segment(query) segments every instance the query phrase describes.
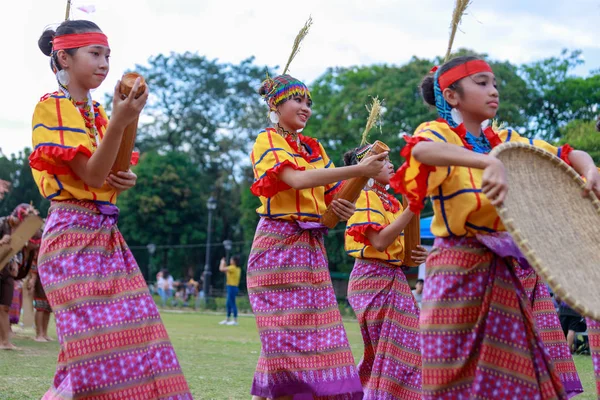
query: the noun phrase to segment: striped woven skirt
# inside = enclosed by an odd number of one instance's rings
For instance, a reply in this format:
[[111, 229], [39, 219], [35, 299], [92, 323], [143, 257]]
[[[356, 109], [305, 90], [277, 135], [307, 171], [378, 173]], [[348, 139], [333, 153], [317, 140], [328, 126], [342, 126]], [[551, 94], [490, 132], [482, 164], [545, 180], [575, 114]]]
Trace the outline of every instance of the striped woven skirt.
[[46, 224], [38, 260], [38, 273], [55, 316], [60, 350], [53, 384], [42, 399], [192, 399], [191, 395], [166, 331], [143, 277], [116, 224], [118, 211], [114, 206], [102, 211], [91, 202], [78, 201], [52, 202]]
[[600, 322], [594, 320], [590, 318], [586, 318], [587, 330], [593, 365], [596, 384], [596, 388], [598, 399], [600, 399]]
[[338, 399], [362, 399], [362, 389], [342, 321], [329, 273], [322, 229], [302, 229], [299, 223], [261, 218], [257, 228], [248, 262], [247, 281], [250, 301], [256, 320], [262, 347], [251, 390], [253, 395], [271, 398], [283, 396], [293, 396], [294, 400], [319, 398]]
[[570, 351], [567, 344], [560, 322], [559, 318], [551, 297], [547, 286], [532, 268], [525, 269], [520, 267], [518, 263], [513, 263], [512, 267], [522, 284], [527, 295], [535, 319], [537, 330], [544, 344], [545, 348], [553, 362], [555, 370], [559, 375], [569, 399], [583, 392], [583, 387], [580, 380]]
[[357, 316], [364, 342], [364, 355], [358, 366], [359, 375], [365, 393], [364, 400], [391, 400], [396, 399], [421, 400], [421, 357], [419, 333], [419, 309], [401, 267], [395, 266], [382, 261], [357, 259], [351, 274], [348, 289], [348, 299]]
[[514, 272], [503, 259], [499, 257], [475, 238], [436, 238], [434, 248], [427, 260], [426, 275], [420, 320], [423, 369], [423, 399], [514, 399], [567, 399], [566, 394], [559, 378], [536, 330], [534, 318], [525, 292]]

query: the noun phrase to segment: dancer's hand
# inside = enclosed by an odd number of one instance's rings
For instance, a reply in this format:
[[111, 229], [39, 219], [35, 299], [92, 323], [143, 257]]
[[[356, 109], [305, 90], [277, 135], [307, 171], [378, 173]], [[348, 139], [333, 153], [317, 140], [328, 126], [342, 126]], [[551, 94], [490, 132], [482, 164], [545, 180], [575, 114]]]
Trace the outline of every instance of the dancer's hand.
[[110, 124], [119, 124], [123, 129], [135, 120], [141, 112], [145, 105], [149, 94], [149, 88], [147, 87], [143, 94], [136, 99], [132, 94], [138, 93], [137, 92], [141, 82], [141, 78], [137, 78], [128, 97], [123, 97], [125, 96], [120, 89], [121, 80], [118, 81], [114, 90], [112, 112]]
[[586, 172], [585, 176], [586, 180], [586, 184], [583, 191], [583, 196], [586, 197], [588, 196], [590, 192], [594, 192], [595, 195], [600, 198], [600, 174], [597, 168], [593, 166]]
[[378, 176], [381, 171], [385, 166], [388, 152], [384, 152], [379, 154], [370, 156], [362, 160], [359, 165], [363, 170], [362, 176], [372, 178]]
[[4, 235], [0, 240], [0, 245], [3, 245], [10, 244], [11, 240], [11, 236], [9, 235]]
[[137, 177], [135, 173], [130, 170], [126, 171], [120, 171], [116, 174], [110, 173], [106, 180], [107, 183], [114, 188], [120, 193], [133, 187], [136, 185]]
[[354, 213], [356, 209], [355, 205], [349, 201], [342, 199], [337, 199], [332, 201], [331, 205], [332, 209], [337, 216], [343, 221], [347, 221]]
[[508, 191], [508, 186], [505, 167], [501, 161], [495, 157], [489, 156], [489, 162], [483, 173], [482, 186], [482, 191], [488, 198], [493, 206], [498, 206], [502, 205]]
[[423, 247], [419, 245], [416, 249], [412, 251], [412, 260], [419, 265], [425, 262], [428, 255], [428, 250]]
[[9, 265], [5, 268], [8, 268], [8, 274], [14, 278], [16, 278], [18, 274], [19, 266], [18, 268], [18, 263], [14, 261], [13, 261], [9, 263]]

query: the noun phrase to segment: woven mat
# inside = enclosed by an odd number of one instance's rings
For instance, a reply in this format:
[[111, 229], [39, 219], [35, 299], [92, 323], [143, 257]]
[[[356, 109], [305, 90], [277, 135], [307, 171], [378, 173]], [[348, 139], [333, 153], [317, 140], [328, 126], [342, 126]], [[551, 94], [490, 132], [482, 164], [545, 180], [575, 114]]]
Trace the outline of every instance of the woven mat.
[[499, 215], [506, 228], [530, 263], [540, 276], [544, 278], [558, 296], [582, 315], [600, 320], [600, 202], [593, 194], [589, 197], [583, 198], [581, 193], [585, 183], [575, 171], [559, 158], [546, 151], [527, 144], [510, 142], [497, 147], [490, 153], [498, 158], [505, 164], [508, 176], [509, 190], [503, 205], [498, 208]]

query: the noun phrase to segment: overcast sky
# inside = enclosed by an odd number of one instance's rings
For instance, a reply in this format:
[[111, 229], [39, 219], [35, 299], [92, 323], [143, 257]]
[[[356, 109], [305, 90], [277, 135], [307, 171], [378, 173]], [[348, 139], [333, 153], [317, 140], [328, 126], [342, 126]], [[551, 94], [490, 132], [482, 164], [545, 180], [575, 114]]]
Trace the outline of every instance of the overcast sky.
[[[103, 85], [94, 92], [94, 98], [103, 102], [105, 93], [113, 90], [116, 81], [124, 71], [146, 62], [149, 57], [161, 53], [192, 51], [225, 62], [235, 63], [254, 55], [258, 65], [283, 65], [288, 57], [294, 37], [309, 15], [313, 16], [314, 24], [291, 68], [292, 75], [309, 83], [331, 66], [366, 65], [376, 63], [403, 64], [413, 56], [432, 58], [445, 52], [454, 0], [305, 0], [301, 1], [213, 0], [73, 0], [73, 19], [92, 19], [107, 34], [112, 51], [110, 73]], [[474, 0], [456, 38], [454, 48], [465, 47], [490, 54], [492, 58], [519, 64], [559, 54], [562, 48], [582, 49], [586, 64], [577, 70], [577, 74], [584, 75], [600, 67], [600, 0]], [[56, 91], [56, 83], [46, 58], [37, 47], [37, 40], [46, 26], [60, 23], [64, 18], [66, 0], [21, 0], [1, 2], [0, 9], [3, 31], [2, 80], [5, 94], [0, 98], [0, 147], [6, 156], [31, 144], [31, 117], [35, 104], [44, 93]], [[89, 16], [76, 8], [93, 4], [97, 10]]]

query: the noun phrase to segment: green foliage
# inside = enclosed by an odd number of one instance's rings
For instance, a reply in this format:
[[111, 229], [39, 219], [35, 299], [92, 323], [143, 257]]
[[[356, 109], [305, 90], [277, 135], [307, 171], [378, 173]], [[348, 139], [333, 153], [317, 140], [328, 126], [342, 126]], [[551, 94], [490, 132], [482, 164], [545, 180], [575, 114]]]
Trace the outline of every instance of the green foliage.
[[561, 128], [574, 119], [589, 120], [595, 119], [600, 101], [600, 74], [596, 71], [586, 78], [568, 75], [570, 71], [584, 62], [581, 56], [581, 51], [574, 51], [562, 50], [560, 57], [553, 57], [522, 66], [522, 72], [533, 95], [531, 102], [526, 110], [526, 114], [529, 118], [529, 130], [533, 135], [542, 137], [547, 140], [554, 140], [561, 138]]
[[560, 144], [564, 144], [567, 143], [577, 150], [581, 150], [587, 152], [593, 158], [596, 165], [600, 165], [600, 133], [597, 132], [595, 126], [595, 121], [591, 121], [573, 120], [564, 127], [560, 129], [561, 137]]
[[42, 216], [46, 216], [50, 203], [40, 195], [39, 191], [33, 179], [32, 173], [28, 163], [28, 158], [31, 152], [30, 148], [27, 148], [17, 154], [13, 154], [10, 159], [4, 156], [0, 156], [0, 179], [11, 182], [11, 189], [0, 202], [0, 216], [10, 214], [18, 204], [25, 203], [32, 203], [40, 212]]
[[[206, 239], [206, 211], [205, 204], [209, 194], [203, 188], [210, 184], [210, 177], [202, 174], [185, 153], [173, 151], [162, 155], [153, 150], [142, 155], [139, 165], [133, 169], [138, 176], [136, 189], [125, 192], [119, 196], [118, 203], [121, 210], [119, 226], [130, 245], [145, 245], [149, 243], [162, 244], [178, 244], [201, 243]], [[198, 264], [198, 257], [194, 257], [188, 252], [175, 252], [170, 264], [179, 266], [184, 276], [187, 268]], [[150, 275], [158, 270], [158, 264]]]

